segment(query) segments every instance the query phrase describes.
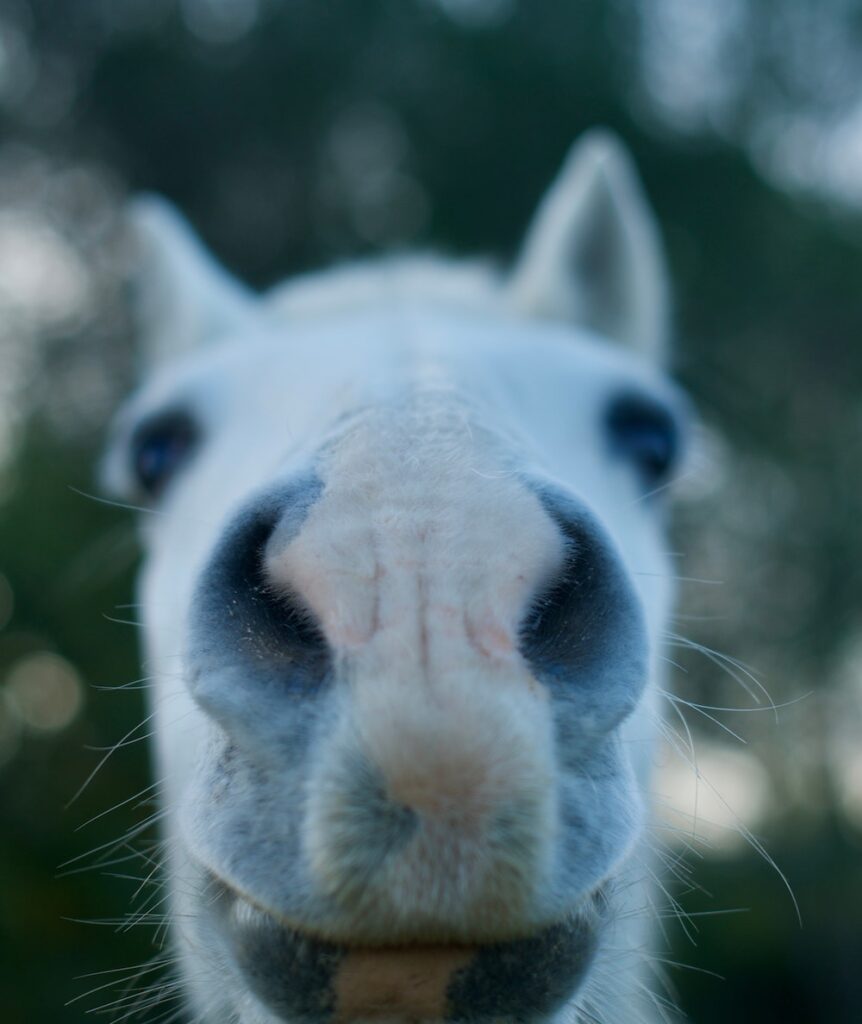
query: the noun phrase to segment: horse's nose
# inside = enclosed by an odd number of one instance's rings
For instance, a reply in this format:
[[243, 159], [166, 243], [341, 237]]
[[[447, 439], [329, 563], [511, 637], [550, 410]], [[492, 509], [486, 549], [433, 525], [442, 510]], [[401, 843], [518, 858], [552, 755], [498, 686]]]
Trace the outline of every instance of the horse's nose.
[[[302, 805], [290, 805], [303, 827], [289, 830], [292, 855], [308, 867], [310, 890], [322, 892], [342, 911], [409, 935], [417, 921], [448, 935], [505, 934], [524, 925], [553, 866], [556, 836], [570, 826], [560, 807], [567, 798], [556, 783], [559, 760], [588, 769], [605, 748], [604, 739], [638, 702], [647, 676], [646, 634], [641, 606], [615, 545], [594, 515], [573, 496], [555, 487], [521, 482], [511, 497], [525, 499], [511, 518], [507, 557], [475, 557], [476, 523], [444, 507], [433, 512], [452, 516], [436, 548], [432, 520], [419, 531], [387, 517], [387, 537], [376, 534], [343, 502], [330, 512], [320, 483], [311, 476], [259, 496], [237, 515], [217, 544], [192, 602], [190, 676], [193, 694], [248, 764], [248, 782], [291, 776]], [[508, 642], [482, 633], [489, 620], [500, 625]], [[453, 554], [452, 538], [464, 534], [464, 545]]]
[[[192, 666], [196, 695], [217, 718], [252, 716], [260, 720], [260, 703], [317, 692], [332, 673], [333, 653], [322, 623], [330, 608], [319, 608], [319, 619], [301, 591], [294, 591], [272, 576], [273, 555], [290, 547], [323, 490], [315, 476], [306, 476], [257, 498], [234, 519], [221, 539], [202, 576], [192, 608]], [[587, 743], [614, 728], [639, 702], [647, 676], [647, 634], [641, 602], [613, 542], [592, 512], [570, 493], [550, 484], [527, 482], [561, 538], [552, 568], [545, 570], [533, 593], [523, 593], [507, 627], [500, 632], [498, 648], [505, 648], [502, 633], [510, 633], [511, 646], [555, 699], [575, 707], [579, 738]], [[341, 604], [342, 618], [354, 618], [350, 582], [338, 581], [324, 590], [331, 604]], [[453, 649], [457, 663], [460, 638], [451, 632], [424, 641]], [[475, 603], [488, 608], [488, 580], [476, 586]], [[465, 621], [470, 628], [472, 593], [463, 595]], [[316, 575], [331, 576], [331, 559], [325, 560]], [[471, 643], [487, 654], [487, 647], [473, 632]], [[395, 636], [396, 648], [408, 638]], [[314, 586], [313, 571], [304, 584]]]
[[547, 685], [555, 697], [575, 707], [578, 743], [587, 744], [611, 730], [632, 711], [641, 698], [648, 676], [648, 636], [642, 603], [613, 541], [595, 515], [572, 494], [555, 486], [539, 483], [533, 486], [543, 506], [565, 539], [564, 557], [558, 571], [534, 597], [523, 620], [520, 633], [520, 649], [539, 680]]
[[246, 725], [257, 731], [268, 718], [280, 719], [283, 709], [300, 695], [317, 692], [330, 674], [332, 654], [318, 625], [299, 597], [274, 588], [265, 572], [266, 549], [274, 541], [286, 545], [299, 530], [323, 489], [317, 477], [309, 474], [259, 497], [239, 512], [220, 538], [200, 578], [191, 606], [190, 659], [192, 692], [201, 705], [232, 733], [242, 733]]

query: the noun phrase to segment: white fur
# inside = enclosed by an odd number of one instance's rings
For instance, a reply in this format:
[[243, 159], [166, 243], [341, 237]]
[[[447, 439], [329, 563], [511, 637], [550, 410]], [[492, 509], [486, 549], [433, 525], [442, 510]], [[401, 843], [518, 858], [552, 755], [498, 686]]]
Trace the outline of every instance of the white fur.
[[[218, 938], [196, 932], [198, 863], [212, 857], [236, 870], [255, 900], [277, 910], [291, 887], [268, 854], [231, 851], [227, 813], [211, 802], [211, 768], [225, 748], [218, 715], [230, 716], [241, 744], [278, 748], [281, 708], [264, 700], [259, 707], [232, 695], [229, 677], [209, 682], [215, 720], [190, 695], [186, 652], [195, 583], [232, 517], [255, 493], [321, 459], [327, 487], [296, 538], [268, 550], [266, 569], [272, 587], [300, 595], [332, 644], [346, 696], [303, 776], [303, 845], [316, 880], [342, 908], [319, 928], [343, 941], [488, 938], [548, 923], [608, 875], [619, 877], [618, 926], [577, 1000], [607, 1024], [646, 1019], [638, 957], [649, 923], [632, 910], [644, 902], [643, 806], [649, 773], [658, 646], [672, 597], [659, 517], [641, 495], [629, 468], [609, 458], [601, 429], [603, 403], [619, 388], [640, 386], [670, 396], [656, 364], [665, 343], [667, 302], [657, 234], [624, 152], [604, 135], [581, 141], [541, 209], [512, 280], [426, 258], [361, 265], [291, 283], [258, 300], [216, 267], [175, 213], [158, 200], [139, 201], [132, 214], [144, 244], [147, 314], [143, 361], [152, 375], [118, 420], [105, 474], [115, 493], [133, 493], [126, 466], [129, 432], [149, 411], [180, 404], [194, 410], [206, 440], [143, 527], [147, 556], [141, 582], [148, 673], [155, 675], [156, 757], [164, 787], [177, 944], [194, 1009], [209, 1024], [274, 1022], [229, 968]], [[603, 782], [561, 777], [552, 749], [549, 702], [518, 650], [518, 627], [526, 605], [559, 565], [562, 541], [514, 466], [560, 482], [582, 499], [605, 527], [644, 605], [653, 654], [651, 687], [618, 733], [619, 772]], [[341, 786], [342, 762], [356, 745], [371, 754], [384, 779], [440, 826], [360, 892], [349, 889], [350, 858], [363, 836], [347, 822]], [[596, 851], [573, 872], [581, 892], [561, 893], [547, 880], [559, 851], [554, 783], [564, 787], [596, 835]], [[256, 852], [288, 842], [298, 818], [279, 814], [279, 793], [290, 793], [296, 777], [271, 754], [266, 792], [243, 794], [255, 811], [247, 825]], [[531, 835], [519, 857], [485, 853], [482, 820], [517, 795]], [[586, 284], [576, 273], [599, 252]]]

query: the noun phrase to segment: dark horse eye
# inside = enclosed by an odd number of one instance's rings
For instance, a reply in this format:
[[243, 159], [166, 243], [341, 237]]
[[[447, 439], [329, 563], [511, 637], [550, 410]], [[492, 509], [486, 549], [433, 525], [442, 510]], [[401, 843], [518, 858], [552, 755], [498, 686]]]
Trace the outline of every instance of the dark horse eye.
[[148, 497], [155, 498], [160, 496], [178, 469], [185, 463], [195, 446], [198, 438], [198, 428], [190, 415], [180, 410], [161, 414], [146, 421], [137, 428], [132, 439], [132, 469], [138, 486]]
[[649, 488], [663, 484], [669, 477], [676, 462], [680, 446], [679, 432], [674, 414], [656, 399], [641, 394], [625, 394], [616, 397], [611, 403], [606, 414], [606, 426], [612, 453], [629, 461], [637, 470], [643, 484]]

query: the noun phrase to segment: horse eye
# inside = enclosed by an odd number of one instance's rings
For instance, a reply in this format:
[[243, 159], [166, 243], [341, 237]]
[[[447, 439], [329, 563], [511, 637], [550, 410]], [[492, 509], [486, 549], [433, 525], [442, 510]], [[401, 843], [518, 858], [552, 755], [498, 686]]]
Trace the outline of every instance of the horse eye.
[[617, 397], [611, 404], [607, 413], [606, 425], [612, 453], [629, 461], [635, 466], [644, 485], [648, 487], [654, 487], [666, 481], [675, 465], [680, 446], [679, 433], [676, 421], [671, 411], [655, 399], [642, 395], [628, 394]]
[[159, 497], [175, 474], [188, 459], [198, 440], [198, 429], [193, 419], [186, 413], [177, 411], [160, 415], [141, 424], [134, 433], [132, 440], [132, 470], [138, 486], [150, 499]]

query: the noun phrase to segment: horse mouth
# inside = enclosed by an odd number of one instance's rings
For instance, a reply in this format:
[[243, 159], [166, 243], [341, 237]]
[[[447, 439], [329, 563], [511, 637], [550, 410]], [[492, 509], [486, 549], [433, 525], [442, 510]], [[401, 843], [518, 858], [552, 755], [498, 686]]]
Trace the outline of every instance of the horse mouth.
[[280, 1020], [325, 1024], [347, 1024], [354, 1021], [520, 1022], [544, 1020], [570, 1001], [585, 979], [597, 947], [605, 901], [601, 893], [590, 898], [584, 910], [522, 938], [495, 943], [459, 944], [352, 945], [328, 940], [288, 924], [255, 905], [231, 889], [225, 888], [220, 899], [219, 921], [235, 965], [248, 989]]

